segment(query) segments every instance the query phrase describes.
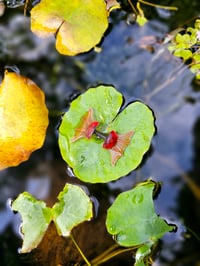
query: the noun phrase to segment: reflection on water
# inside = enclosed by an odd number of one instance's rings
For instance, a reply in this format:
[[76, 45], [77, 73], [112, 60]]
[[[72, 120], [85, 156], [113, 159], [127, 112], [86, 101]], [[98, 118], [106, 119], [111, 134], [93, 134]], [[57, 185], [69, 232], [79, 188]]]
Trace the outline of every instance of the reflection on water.
[[[161, 43], [168, 30], [167, 25], [155, 20], [141, 28], [136, 25], [127, 25], [125, 19], [119, 19], [105, 39], [102, 45], [102, 52], [97, 54], [95, 52], [71, 58], [61, 56], [55, 51], [52, 38], [41, 43], [29, 30], [29, 19], [18, 15], [10, 18], [6, 17], [0, 25], [1, 38], [0, 43], [1, 74], [5, 65], [17, 65], [23, 75], [27, 75], [43, 88], [46, 94], [46, 99], [48, 107], [53, 110], [52, 114], [69, 106], [69, 102], [72, 94], [81, 92], [90, 86], [102, 83], [112, 84], [125, 95], [126, 102], [137, 98], [143, 101], [153, 109], [156, 119], [157, 133], [153, 140], [151, 150], [141, 166], [136, 171], [121, 179], [107, 185], [88, 185], [91, 194], [95, 196], [100, 203], [99, 214], [101, 210], [101, 202], [109, 199], [113, 200], [119, 191], [130, 189], [133, 185], [150, 177], [157, 181], [162, 181], [162, 189], [158, 198], [155, 202], [157, 212], [168, 221], [178, 225], [177, 233], [167, 234], [163, 239], [160, 255], [156, 261], [155, 265], [191, 265], [200, 260], [198, 253], [199, 243], [190, 231], [190, 240], [186, 239], [183, 235], [188, 228], [199, 234], [199, 223], [200, 219], [199, 202], [195, 196], [194, 188], [190, 182], [191, 176], [197, 183], [199, 178], [200, 138], [199, 122], [200, 114], [200, 93], [197, 86], [194, 92], [192, 85], [193, 76], [177, 58], [173, 58]], [[11, 228], [16, 225], [13, 214], [7, 206], [7, 199], [16, 197], [21, 191], [28, 190], [38, 198], [45, 199], [50, 206], [54, 203], [57, 195], [64, 185], [73, 175], [62, 161], [58, 150], [55, 129], [59, 122], [59, 118], [52, 116], [51, 123], [44, 148], [32, 155], [29, 161], [17, 167], [0, 172], [0, 230], [3, 253], [0, 258], [4, 265], [11, 265], [10, 255], [13, 259], [13, 265], [22, 265], [17, 255], [17, 248], [22, 244], [16, 239], [14, 246], [10, 244], [13, 237]], [[194, 100], [194, 104], [185, 100], [190, 98]], [[193, 261], [187, 258], [194, 253]], [[186, 227], [182, 226], [184, 219]], [[29, 264], [25, 260], [25, 265]]]

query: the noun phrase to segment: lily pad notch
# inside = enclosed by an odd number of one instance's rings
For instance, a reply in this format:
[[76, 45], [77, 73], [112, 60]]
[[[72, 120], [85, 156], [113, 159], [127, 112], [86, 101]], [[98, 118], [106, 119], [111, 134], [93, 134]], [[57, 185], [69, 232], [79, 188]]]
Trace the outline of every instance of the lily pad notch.
[[56, 48], [58, 52], [64, 55], [73, 56], [90, 50], [96, 46], [101, 40], [108, 27], [109, 23], [108, 19], [110, 11], [116, 8], [120, 8], [119, 2], [115, 1], [93, 0], [92, 1], [82, 0], [71, 1], [65, 0], [56, 0], [52, 1], [46, 0], [41, 0], [31, 11], [31, 29], [37, 36], [42, 37], [56, 36]]

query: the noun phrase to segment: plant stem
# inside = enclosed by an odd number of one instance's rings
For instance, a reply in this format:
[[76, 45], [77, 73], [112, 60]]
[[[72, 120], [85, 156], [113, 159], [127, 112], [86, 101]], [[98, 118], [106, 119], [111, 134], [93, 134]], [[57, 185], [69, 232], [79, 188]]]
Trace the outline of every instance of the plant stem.
[[70, 235], [71, 239], [79, 252], [82, 257], [88, 266], [91, 266], [90, 262], [89, 262], [83, 253], [78, 244], [75, 240], [72, 234], [72, 232]]
[[138, 14], [138, 12], [131, 1], [132, 0], [128, 0], [128, 2], [133, 10], [133, 11], [137, 16]]
[[143, 4], [155, 7], [164, 9], [171, 10], [175, 11], [179, 9], [178, 8], [173, 6], [166, 6], [154, 4], [150, 2], [142, 0], [138, 0], [138, 2], [143, 3]]
[[49, 117], [59, 117], [63, 115], [64, 115], [65, 112], [64, 111], [54, 110], [49, 110]]
[[97, 266], [103, 263], [104, 263], [109, 260], [116, 256], [126, 252], [132, 251], [138, 248], [136, 246], [129, 248], [121, 248], [117, 245], [114, 245], [112, 246], [107, 250], [101, 254], [93, 260], [92, 259], [92, 264], [93, 266]]
[[105, 141], [108, 135], [108, 134], [103, 133], [95, 129], [94, 134], [98, 137], [104, 140]]

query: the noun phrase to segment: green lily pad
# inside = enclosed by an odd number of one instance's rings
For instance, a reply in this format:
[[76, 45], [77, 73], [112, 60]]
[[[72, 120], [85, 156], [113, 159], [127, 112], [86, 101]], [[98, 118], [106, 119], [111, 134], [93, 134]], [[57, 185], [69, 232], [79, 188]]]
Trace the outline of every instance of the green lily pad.
[[43, 0], [31, 10], [31, 30], [36, 34], [41, 37], [46, 37], [56, 35], [56, 48], [59, 53], [72, 56], [80, 53], [88, 51], [98, 44], [103, 36], [108, 26], [108, 20], [109, 10], [107, 10], [105, 0], [95, 0], [91, 1], [83, 0], [70, 1], [66, 0], [57, 0], [51, 1], [47, 0]]
[[[144, 104], [138, 101], [130, 104], [121, 112], [118, 114], [123, 101], [123, 97], [114, 87], [101, 85], [95, 88], [91, 88], [72, 102], [70, 107], [63, 117], [59, 130], [59, 145], [62, 156], [64, 159], [73, 170], [75, 175], [80, 179], [86, 182], [96, 183], [100, 182], [102, 183], [117, 179], [127, 174], [138, 166], [142, 160], [144, 153], [149, 149], [152, 137], [155, 131], [154, 122], [154, 117], [151, 110]], [[108, 133], [114, 129], [119, 134], [124, 134], [133, 131], [134, 133], [122, 156], [113, 167], [111, 160], [111, 155], [109, 150], [103, 148], [103, 141], [93, 134], [91, 138], [81, 138], [74, 142], [72, 141], [83, 117], [91, 108], [93, 111], [94, 120], [99, 122], [97, 129], [103, 133]]]
[[58, 233], [63, 236], [69, 236], [72, 229], [77, 225], [83, 222], [91, 219], [93, 214], [93, 208], [92, 203], [90, 199], [81, 187], [74, 185], [70, 184], [66, 184], [64, 188], [60, 193], [58, 196], [59, 202], [54, 205], [53, 208], [53, 214], [54, 218], [53, 219], [56, 225]]
[[145, 182], [141, 183], [134, 188], [128, 191], [122, 193], [118, 195], [111, 207], [108, 209], [107, 214], [106, 225], [108, 232], [114, 236], [118, 244], [126, 247], [137, 246], [148, 242], [153, 243], [163, 236], [165, 233], [174, 229], [174, 226], [169, 225], [161, 218], [155, 213], [153, 201], [153, 191], [156, 183], [150, 180]]
[[23, 243], [22, 247], [20, 251], [22, 253], [30, 252], [30, 251], [38, 246], [42, 239], [48, 227], [50, 222], [52, 219], [52, 214], [51, 209], [46, 207], [46, 205], [43, 201], [39, 201], [37, 200], [31, 195], [27, 192], [24, 192], [18, 196], [16, 200], [13, 201], [12, 205], [12, 209], [15, 211], [19, 212], [21, 214], [22, 218], [21, 230], [23, 235]]
[[137, 250], [135, 260], [135, 266], [143, 266], [145, 257], [150, 253], [152, 245], [166, 233], [175, 229], [175, 227], [167, 224], [164, 220], [155, 213], [153, 201], [153, 192], [155, 188], [155, 183], [151, 180], [147, 181], [139, 184], [131, 190], [122, 193], [118, 195], [111, 207], [107, 210], [106, 226], [109, 233], [114, 236], [114, 238], [119, 245], [126, 247], [132, 247], [136, 246]]

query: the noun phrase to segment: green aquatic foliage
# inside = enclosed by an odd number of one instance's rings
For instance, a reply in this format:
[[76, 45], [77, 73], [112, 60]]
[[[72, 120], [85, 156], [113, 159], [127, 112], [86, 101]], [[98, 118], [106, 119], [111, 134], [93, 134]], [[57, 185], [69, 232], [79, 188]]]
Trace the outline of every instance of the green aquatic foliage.
[[143, 9], [142, 6], [146, 5], [149, 6], [156, 8], [158, 8], [168, 10], [174, 11], [178, 10], [178, 8], [174, 6], [167, 6], [163, 5], [155, 4], [154, 3], [143, 0], [138, 0], [136, 3], [136, 7], [132, 0], [128, 0], [128, 2], [133, 11], [134, 14], [136, 18], [136, 23], [140, 26], [144, 26], [148, 21], [148, 19], [147, 19]]
[[55, 203], [55, 204], [52, 208], [46, 207], [46, 205], [43, 201], [35, 199], [32, 195], [27, 192], [24, 192], [21, 194], [13, 201], [11, 206], [13, 211], [19, 212], [22, 218], [21, 229], [23, 236], [23, 243], [21, 253], [31, 252], [30, 251], [38, 246], [42, 239], [51, 221], [54, 221], [59, 235], [61, 235], [65, 237], [70, 235], [71, 230], [76, 226], [82, 222], [87, 221], [91, 219], [93, 214], [92, 203], [90, 199], [81, 187], [74, 185], [70, 184], [66, 184], [63, 190], [59, 193], [58, 198], [59, 202]]
[[134, 246], [138, 249], [136, 253], [136, 260], [135, 265], [145, 265], [144, 262], [145, 257], [150, 253], [152, 247], [156, 242], [159, 239], [166, 233], [173, 230], [174, 226], [168, 224], [160, 217], [155, 213], [153, 198], [154, 191], [156, 188], [157, 184], [151, 180], [149, 180], [142, 183], [140, 183], [134, 188], [128, 191], [120, 193], [107, 212], [106, 225], [108, 231], [114, 238], [119, 245], [126, 247], [130, 247]]
[[91, 88], [74, 100], [69, 109], [64, 115], [59, 130], [59, 145], [62, 156], [67, 163], [73, 170], [75, 175], [80, 179], [86, 182], [96, 183], [100, 182], [103, 183], [115, 180], [127, 174], [138, 166], [142, 160], [144, 154], [149, 149], [152, 137], [155, 131], [154, 121], [154, 117], [151, 110], [144, 104], [138, 101], [131, 103], [127, 107], [120, 111], [121, 106], [123, 102], [123, 96], [114, 87], [101, 85], [95, 88]]
[[184, 30], [181, 30], [181, 32], [176, 33], [174, 37], [172, 38], [168, 48], [173, 54], [173, 55], [182, 59], [188, 66], [192, 72], [196, 75], [196, 79], [200, 79], [200, 59], [199, 61], [200, 53], [200, 20], [198, 19], [194, 22], [194, 27], [188, 27]]
[[[144, 155], [149, 149], [155, 130], [155, 121], [152, 110], [140, 101], [133, 102], [126, 106], [122, 106], [123, 102], [123, 95], [112, 86], [102, 86], [91, 88], [74, 100], [69, 109], [64, 115], [59, 130], [59, 146], [63, 158], [72, 169], [77, 177], [83, 181], [93, 183], [106, 183], [117, 179], [129, 173], [140, 165]], [[30, 11], [31, 25], [31, 30], [40, 37], [55, 37], [57, 51], [62, 54], [71, 56], [88, 51], [98, 45], [107, 29], [109, 22], [109, 15], [112, 9], [121, 7], [116, 0], [98, 0], [88, 1], [84, 0], [70, 1], [54, 1], [42, 0]], [[150, 180], [139, 184], [132, 190], [121, 193], [108, 210], [106, 221], [107, 230], [115, 239], [119, 246], [126, 247], [121, 250], [136, 249], [135, 266], [149, 265], [147, 261], [153, 245], [166, 233], [174, 229], [155, 213], [153, 201], [153, 195], [157, 184]], [[50, 223], [54, 222], [59, 235], [65, 237], [71, 236], [71, 240], [75, 243], [71, 234], [72, 229], [79, 224], [92, 218], [92, 201], [81, 187], [70, 184], [66, 184], [64, 188], [58, 195], [58, 202], [51, 208], [47, 207], [45, 202], [36, 199], [27, 192], [22, 193], [13, 201], [12, 206], [13, 211], [19, 212], [22, 218], [21, 228], [23, 239], [21, 253], [29, 252], [38, 246], [47, 230]], [[175, 55], [184, 59], [184, 61], [191, 60], [190, 68], [200, 80], [200, 67], [199, 40], [200, 20], [196, 20], [194, 28], [188, 27], [183, 34], [179, 32], [174, 38], [169, 48]], [[174, 8], [159, 6], [143, 0], [138, 0], [135, 8], [131, 0], [128, 1], [136, 16], [136, 22], [142, 26], [148, 21], [141, 6], [146, 5], [164, 9], [175, 10]], [[107, 253], [109, 259], [115, 253]], [[105, 260], [100, 254], [99, 259]], [[29, 1], [26, 1], [25, 11]]]
[[40, 37], [56, 36], [56, 49], [62, 54], [71, 56], [88, 51], [97, 45], [101, 40], [109, 24], [108, 20], [110, 9], [119, 8], [119, 4], [115, 1], [108, 1], [108, 7], [104, 0], [95, 0], [91, 1], [83, 0], [70, 1], [66, 0], [55, 0], [53, 1], [43, 0], [31, 10], [31, 30]]
[[30, 251], [38, 246], [42, 239], [52, 219], [52, 212], [50, 208], [46, 207], [46, 206], [45, 202], [35, 199], [32, 195], [27, 192], [24, 192], [18, 196], [12, 203], [12, 210], [20, 213], [22, 218], [21, 231], [23, 235], [23, 243], [22, 247], [20, 251], [22, 253], [30, 252]]
[[65, 236], [69, 236], [72, 229], [77, 225], [85, 221], [87, 221], [91, 219], [93, 214], [93, 207], [92, 202], [88, 196], [85, 192], [81, 187], [75, 185], [67, 184], [61, 192], [59, 193], [58, 198], [59, 202], [55, 203], [55, 204], [52, 209], [53, 215], [53, 219], [55, 223], [59, 235]]

